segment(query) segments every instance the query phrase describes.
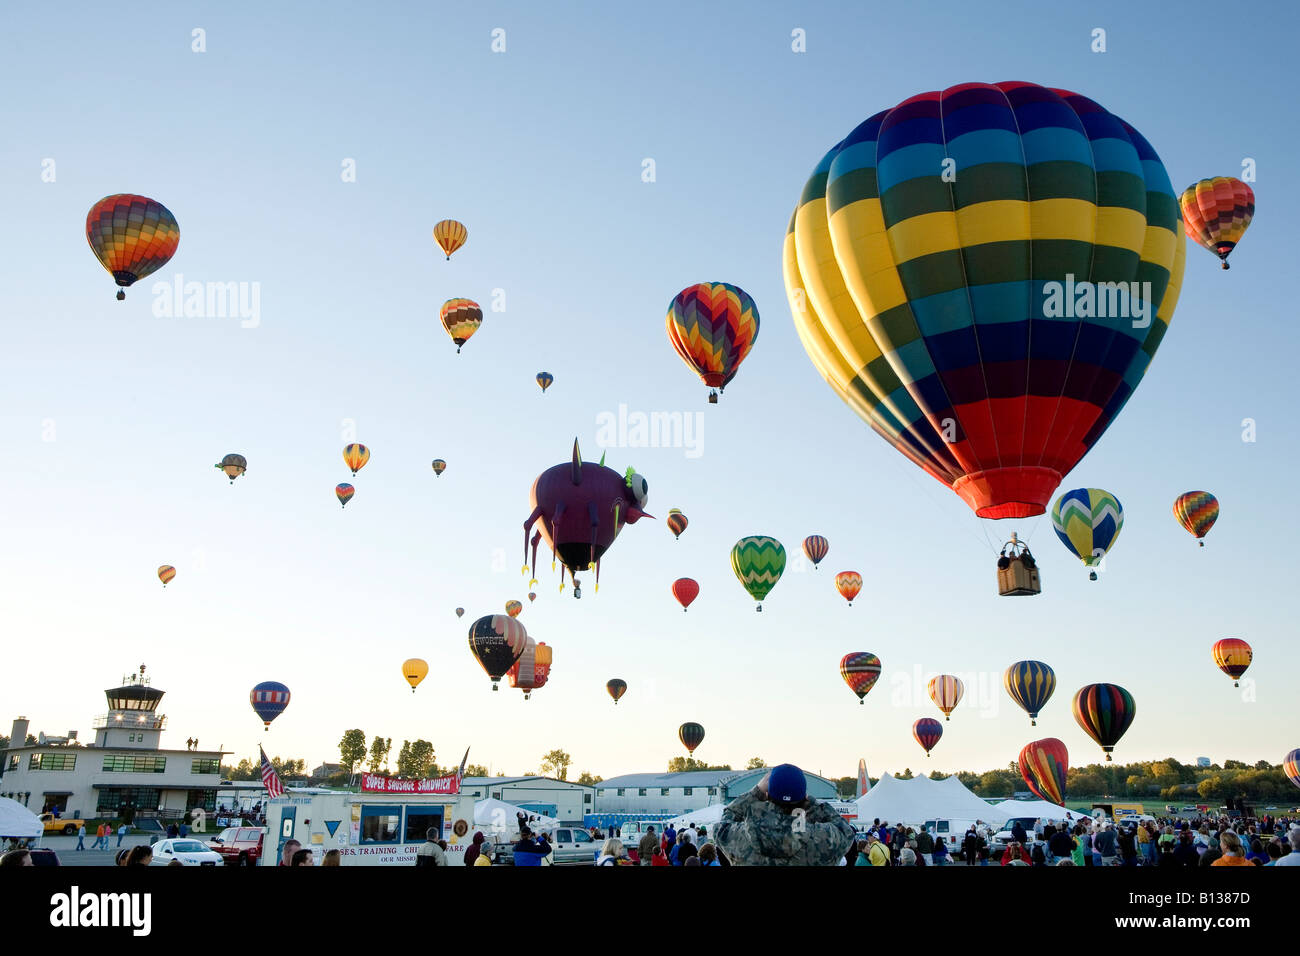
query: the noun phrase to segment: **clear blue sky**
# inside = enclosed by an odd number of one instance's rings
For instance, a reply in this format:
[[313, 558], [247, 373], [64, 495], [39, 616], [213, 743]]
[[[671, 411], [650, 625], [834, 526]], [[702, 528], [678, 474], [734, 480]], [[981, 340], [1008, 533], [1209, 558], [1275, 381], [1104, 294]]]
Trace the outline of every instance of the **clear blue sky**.
[[[166, 4], [7, 10], [0, 35], [4, 137], [0, 139], [1, 433], [6, 441], [0, 591], [7, 658], [0, 717], [29, 716], [36, 731], [88, 730], [106, 687], [143, 660], [168, 696], [172, 746], [195, 734], [207, 746], [329, 761], [344, 728], [433, 742], [444, 765], [472, 744], [471, 759], [519, 774], [556, 746], [601, 775], [663, 768], [687, 719], [708, 729], [697, 758], [739, 765], [753, 755], [844, 776], [865, 756], [872, 772], [1004, 766], [1032, 736], [1061, 736], [1078, 765], [1101, 757], [1070, 716], [1070, 695], [1085, 682], [1117, 681], [1137, 697], [1137, 719], [1115, 756], [1278, 760], [1296, 745], [1290, 512], [1298, 452], [1290, 397], [1298, 342], [1293, 303], [1296, 129], [1291, 117], [1296, 12], [1280, 4], [1251, 27], [1248, 52], [1223, 53], [1222, 4], [1090, 4], [925, 4], [383, 4]], [[819, 378], [795, 337], [780, 276], [782, 234], [808, 172], [826, 150], [864, 118], [913, 94], [971, 80], [1025, 80], [1081, 91], [1139, 128], [1161, 154], [1176, 188], [1257, 160], [1259, 215], [1227, 273], [1195, 246], [1172, 328], [1134, 400], [1062, 487], [1104, 486], [1123, 501], [1127, 523], [1100, 582], [1092, 583], [1051, 534], [1050, 519], [987, 523], [871, 433]], [[654, 521], [626, 528], [604, 564], [600, 593], [562, 594], [548, 564], [523, 622], [556, 650], [551, 682], [526, 703], [518, 691], [496, 693], [465, 647], [468, 622], [528, 593], [519, 555], [532, 478], [566, 458], [575, 435], [594, 459], [598, 414], [629, 410], [704, 413], [701, 456], [674, 449], [609, 449], [608, 464], [647, 476]], [[664, 310], [684, 285], [727, 280], [751, 292], [763, 318], [756, 350], [716, 407], [665, 341]], [[176, 258], [121, 302], [83, 239], [87, 208], [114, 192], [141, 192], [167, 204], [183, 230]], [[744, 534], [775, 534], [791, 553], [814, 531], [832, 542], [820, 572], [789, 570], [759, 614], [730, 571], [728, 549]], [[188, 281], [260, 282], [260, 322], [154, 317], [149, 286], [180, 274]], [[938, 710], [912, 686], [915, 671], [978, 675], [929, 761], [910, 737], [911, 722]], [[1044, 594], [1019, 601], [996, 596], [992, 549], [1015, 530], [1028, 537], [1043, 568]], [[1024, 656], [1052, 663], [1061, 684], [1035, 730], [999, 688], [1002, 669]], [[436, 320], [440, 303], [457, 295], [488, 303], [495, 288], [507, 297], [459, 357]], [[1224, 514], [1201, 550], [1169, 514], [1176, 494], [1201, 487], [1218, 493]], [[1227, 635], [1253, 643], [1254, 702], [1244, 701], [1209, 659], [1211, 642]], [[838, 658], [857, 649], [880, 654], [886, 674], [861, 708], [837, 675]], [[292, 706], [265, 735], [246, 702], [250, 686], [267, 678], [292, 687]], [[431, 242], [432, 223], [449, 215], [468, 223], [469, 243], [448, 264]], [[347, 419], [374, 456], [355, 480], [341, 464]], [[834, 572], [853, 568], [867, 583], [852, 609], [833, 591]], [[247, 455], [250, 472], [232, 488], [211, 466], [231, 450]], [[703, 593], [685, 616], [667, 590], [677, 576], [695, 576]], [[398, 671], [406, 656], [426, 657], [432, 674], [413, 696]], [[680, 506], [692, 524], [676, 542], [661, 519]], [[631, 685], [617, 709], [603, 691], [614, 675]], [[345, 479], [358, 489], [344, 513], [332, 492]], [[164, 593], [153, 572], [165, 562], [180, 572]], [[1107, 30], [1107, 53], [1089, 51], [1094, 27]], [[556, 375], [544, 397], [532, 380], [539, 368]], [[206, 29], [207, 53], [190, 52], [194, 27]], [[807, 30], [807, 53], [791, 52], [792, 29]], [[490, 52], [495, 27], [506, 29], [506, 53]], [[1240, 440], [1245, 417], [1257, 420], [1258, 441]], [[657, 182], [641, 182], [644, 158], [655, 159]]]

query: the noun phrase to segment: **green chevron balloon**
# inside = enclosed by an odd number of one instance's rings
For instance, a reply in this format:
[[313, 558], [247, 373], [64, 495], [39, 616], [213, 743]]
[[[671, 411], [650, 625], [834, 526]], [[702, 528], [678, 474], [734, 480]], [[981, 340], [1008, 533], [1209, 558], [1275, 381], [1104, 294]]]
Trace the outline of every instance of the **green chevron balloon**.
[[753, 598], [758, 601], [757, 610], [762, 611], [761, 602], [777, 584], [785, 568], [786, 556], [784, 546], [775, 538], [760, 535], [743, 538], [731, 550], [731, 564], [737, 578]]
[[1066, 492], [1055, 503], [1052, 514], [1054, 530], [1064, 545], [1088, 567], [1096, 567], [1116, 541], [1123, 525], [1123, 512], [1121, 504], [1115, 496], [1101, 489], [1085, 488]]

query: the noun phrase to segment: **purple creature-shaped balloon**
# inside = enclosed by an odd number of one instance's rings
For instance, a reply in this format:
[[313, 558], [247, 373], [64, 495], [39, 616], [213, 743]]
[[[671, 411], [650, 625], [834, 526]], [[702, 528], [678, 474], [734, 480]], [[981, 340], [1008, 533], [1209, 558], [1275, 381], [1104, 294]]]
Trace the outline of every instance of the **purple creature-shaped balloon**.
[[[595, 569], [598, 591], [601, 558], [617, 537], [623, 525], [634, 523], [642, 517], [654, 518], [643, 510], [648, 496], [648, 482], [631, 468], [623, 475], [600, 464], [583, 463], [576, 437], [571, 461], [548, 468], [535, 480], [530, 494], [533, 510], [524, 525], [524, 558], [528, 562], [530, 533], [536, 523], [537, 529], [532, 535], [532, 584], [536, 582], [536, 558], [539, 541], [544, 538], [551, 547], [553, 564], [557, 555], [573, 582], [575, 599], [581, 597], [580, 584], [575, 573], [587, 569]], [[526, 562], [523, 571], [531, 570]]]

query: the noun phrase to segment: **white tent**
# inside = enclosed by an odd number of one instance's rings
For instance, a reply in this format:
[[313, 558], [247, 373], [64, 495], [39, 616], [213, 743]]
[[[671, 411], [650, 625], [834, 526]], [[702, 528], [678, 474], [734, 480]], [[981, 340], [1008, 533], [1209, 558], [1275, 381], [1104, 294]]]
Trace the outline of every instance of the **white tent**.
[[901, 779], [885, 774], [871, 790], [856, 801], [859, 825], [868, 824], [875, 819], [915, 826], [930, 820], [949, 820], [967, 824], [979, 821], [987, 823], [1001, 823], [1008, 819], [1007, 813], [977, 797], [954, 776], [937, 781], [923, 775], [910, 779]]
[[486, 798], [476, 802], [474, 810], [474, 823], [477, 828], [488, 828], [497, 833], [515, 833], [518, 829], [517, 814], [522, 813], [533, 818], [529, 823], [531, 829], [538, 831], [554, 828], [559, 825], [559, 820], [538, 814], [494, 798]]
[[18, 802], [8, 798], [0, 797], [0, 837], [27, 838], [42, 836], [44, 830], [43, 825], [38, 817]]
[[1008, 799], [996, 805], [997, 809], [1004, 811], [1009, 818], [1023, 817], [1041, 819], [1046, 822], [1086, 820], [1091, 818], [1089, 814], [1079, 811], [1073, 811], [1044, 800], [1012, 800]]
[[665, 822], [660, 826], [665, 827], [670, 824], [676, 829], [679, 829], [693, 823], [697, 826], [713, 827], [719, 824], [727, 804], [718, 803], [709, 805], [699, 810], [686, 813]]

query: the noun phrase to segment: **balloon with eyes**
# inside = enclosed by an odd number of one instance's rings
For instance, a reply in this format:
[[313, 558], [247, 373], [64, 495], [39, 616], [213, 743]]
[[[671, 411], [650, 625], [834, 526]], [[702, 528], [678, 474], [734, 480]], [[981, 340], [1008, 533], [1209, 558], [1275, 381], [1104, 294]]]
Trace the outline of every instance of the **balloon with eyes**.
[[[588, 569], [595, 570], [598, 591], [601, 558], [612, 544], [624, 525], [634, 523], [642, 517], [654, 517], [643, 511], [648, 495], [648, 483], [630, 467], [624, 475], [604, 466], [603, 459], [597, 464], [582, 461], [576, 437], [571, 461], [551, 467], [538, 476], [531, 490], [532, 511], [524, 525], [524, 552], [528, 562], [531, 531], [532, 565], [532, 583], [536, 582], [536, 556], [539, 542], [543, 539], [552, 547], [552, 567], [557, 556], [573, 582], [575, 599], [581, 597], [580, 581], [575, 577], [578, 572]], [[530, 567], [526, 562], [522, 573], [529, 573]], [[563, 570], [560, 588], [564, 589]]]

